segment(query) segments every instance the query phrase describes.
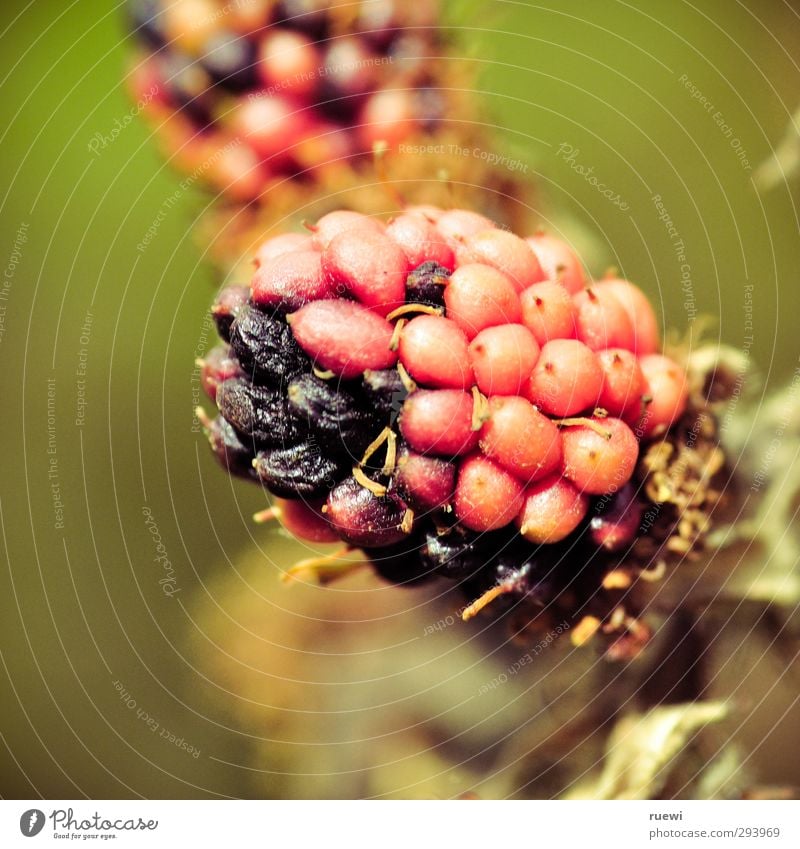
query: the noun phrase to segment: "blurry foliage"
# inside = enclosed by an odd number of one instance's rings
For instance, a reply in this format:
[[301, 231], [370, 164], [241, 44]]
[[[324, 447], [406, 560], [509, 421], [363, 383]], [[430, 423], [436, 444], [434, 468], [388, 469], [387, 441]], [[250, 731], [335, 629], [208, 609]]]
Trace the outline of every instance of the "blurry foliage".
[[569, 794], [569, 798], [614, 799], [649, 799], [659, 798], [673, 771], [678, 770], [680, 760], [690, 755], [689, 743], [697, 732], [706, 725], [722, 721], [729, 711], [723, 702], [698, 702], [675, 706], [655, 708], [644, 714], [631, 714], [618, 721], [608, 739], [603, 770], [595, 781], [580, 784]]

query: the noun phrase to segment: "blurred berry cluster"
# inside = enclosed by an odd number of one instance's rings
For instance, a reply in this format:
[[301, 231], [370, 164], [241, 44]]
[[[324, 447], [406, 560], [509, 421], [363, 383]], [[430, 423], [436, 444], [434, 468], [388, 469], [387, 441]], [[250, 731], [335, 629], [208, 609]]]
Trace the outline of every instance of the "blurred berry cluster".
[[186, 172], [207, 181], [216, 192], [229, 201], [242, 204], [262, 197], [269, 187], [287, 178], [310, 182], [318, 180], [320, 169], [357, 168], [376, 142], [392, 147], [414, 134], [434, 129], [447, 107], [441, 87], [436, 86], [442, 48], [436, 2], [412, 3], [395, 0], [364, 0], [359, 3], [322, 0], [128, 0], [130, 26], [140, 49], [128, 77], [132, 93], [173, 163]]

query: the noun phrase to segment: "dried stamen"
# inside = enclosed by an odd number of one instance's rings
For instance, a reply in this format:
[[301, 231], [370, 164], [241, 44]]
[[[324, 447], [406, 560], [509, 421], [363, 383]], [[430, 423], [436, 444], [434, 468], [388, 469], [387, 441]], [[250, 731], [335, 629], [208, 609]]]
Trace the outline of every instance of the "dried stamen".
[[605, 575], [602, 582], [603, 588], [607, 590], [624, 590], [629, 588], [632, 582], [631, 575], [627, 572], [619, 569], [615, 569]]
[[481, 393], [477, 386], [472, 386], [473, 406], [471, 424], [471, 429], [478, 432], [489, 417], [489, 407], [487, 398]]
[[387, 452], [382, 474], [387, 475], [391, 474], [394, 470], [396, 463], [396, 435], [390, 427], [385, 427], [380, 433], [367, 447], [359, 463], [359, 467], [363, 467], [378, 449], [385, 443], [387, 443]]
[[387, 491], [387, 487], [377, 482], [370, 479], [359, 466], [353, 466], [352, 475], [358, 483], [378, 497], [383, 497]]
[[583, 617], [577, 625], [572, 630], [570, 638], [573, 646], [580, 647], [586, 644], [595, 634], [599, 629], [601, 625], [601, 621], [595, 616], [588, 615]]
[[568, 417], [570, 418], [555, 419], [554, 423], [562, 427], [583, 426], [588, 428], [594, 431], [607, 440], [612, 439], [612, 432], [605, 429], [597, 422], [593, 419], [588, 417]]
[[400, 319], [395, 325], [389, 344], [389, 350], [394, 351], [398, 349], [403, 329], [406, 323], [406, 319]]
[[408, 508], [405, 512], [401, 523], [399, 527], [406, 534], [410, 533], [413, 528], [414, 515], [414, 511], [412, 509]]
[[298, 561], [281, 576], [281, 580], [284, 584], [299, 580], [305, 574], [316, 583], [324, 584], [348, 574], [356, 569], [363, 567], [368, 564], [364, 560], [348, 561], [343, 560], [354, 551], [350, 546], [345, 546], [330, 554], [312, 557]]
[[472, 618], [494, 600], [499, 597], [512, 591], [514, 587], [513, 583], [504, 583], [496, 585], [488, 590], [482, 595], [463, 610], [461, 614], [461, 619], [465, 622]]
[[[387, 321], [392, 321], [401, 316], [414, 313], [441, 316], [444, 312], [442, 308], [426, 304], [414, 303], [407, 303], [390, 312], [386, 317]], [[445, 285], [443, 283], [437, 285]]]
[[639, 574], [639, 578], [647, 582], [658, 582], [663, 578], [666, 572], [666, 562], [663, 560], [659, 560], [654, 568], [643, 569]]
[[200, 406], [195, 408], [195, 415], [198, 420], [203, 428], [207, 430], [213, 425], [212, 421], [204, 409]]
[[386, 457], [381, 471], [383, 475], [390, 476], [395, 470], [397, 462], [397, 438], [395, 432], [388, 429]]
[[253, 514], [253, 521], [258, 524], [262, 524], [280, 519], [282, 512], [281, 508], [277, 506], [272, 506]]
[[417, 390], [417, 385], [413, 379], [410, 376], [403, 364], [398, 362], [397, 369], [399, 376], [404, 387], [409, 394]]

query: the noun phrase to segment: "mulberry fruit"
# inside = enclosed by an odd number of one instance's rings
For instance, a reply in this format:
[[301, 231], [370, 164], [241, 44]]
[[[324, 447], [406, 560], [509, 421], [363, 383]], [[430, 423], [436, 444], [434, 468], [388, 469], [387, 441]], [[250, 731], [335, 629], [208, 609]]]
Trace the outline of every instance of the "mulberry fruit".
[[[644, 294], [627, 281], [603, 281], [584, 290], [585, 272], [567, 246], [549, 235], [523, 239], [498, 231], [485, 218], [466, 210], [403, 212], [403, 227], [343, 211], [325, 216], [310, 238], [275, 237], [258, 251], [263, 257], [246, 302], [240, 289], [225, 289], [213, 306], [221, 336], [231, 343], [215, 356], [209, 383], [221, 417], [205, 423], [212, 449], [227, 470], [258, 481], [288, 506], [276, 508], [299, 533], [315, 540], [342, 540], [349, 549], [362, 549], [382, 579], [408, 586], [439, 578], [457, 582], [472, 599], [463, 615], [467, 620], [491, 602], [536, 618], [544, 608], [573, 614], [585, 608], [613, 631], [611, 590], [620, 586], [620, 552], [630, 552], [647, 532], [639, 520], [654, 491], [649, 475], [659, 456], [657, 440], [678, 440], [690, 398], [687, 377], [679, 363], [653, 351], [656, 325]], [[285, 269], [317, 269], [264, 296], [263, 266], [280, 258]], [[610, 608], [596, 615], [603, 598]], [[424, 227], [407, 226], [417, 216]]]

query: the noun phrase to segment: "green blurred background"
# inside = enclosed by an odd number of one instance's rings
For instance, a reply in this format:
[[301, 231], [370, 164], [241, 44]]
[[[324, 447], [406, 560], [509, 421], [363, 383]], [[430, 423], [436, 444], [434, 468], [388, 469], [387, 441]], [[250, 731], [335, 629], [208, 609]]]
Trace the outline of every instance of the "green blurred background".
[[[275, 775], [292, 768], [290, 754], [254, 782], [258, 737], [280, 737], [278, 721], [243, 729], [225, 680], [208, 673], [224, 668], [224, 650], [205, 639], [195, 610], [214, 608], [221, 634], [238, 626], [226, 621], [228, 590], [218, 583], [244, 563], [255, 539], [260, 547], [257, 567], [277, 594], [277, 574], [298, 552], [276, 532], [252, 526], [248, 516], [265, 503], [256, 488], [230, 483], [207, 454], [192, 417], [198, 389], [192, 361], [212, 344], [206, 310], [218, 280], [192, 236], [193, 225], [211, 199], [198, 186], [180, 190], [180, 178], [163, 166], [144, 125], [135, 120], [97, 154], [88, 145], [97, 132], [107, 135], [132, 109], [122, 85], [128, 42], [121, 9], [110, 3], [4, 2], [0, 14], [2, 81], [2, 291], [0, 297], [3, 422], [2, 520], [2, 732], [0, 792], [5, 796], [120, 797], [240, 796], [290, 793]], [[474, 14], [459, 12], [458, 49], [477, 68], [482, 109], [498, 129], [497, 149], [521, 160], [541, 187], [532, 204], [539, 215], [575, 240], [595, 274], [615, 265], [662, 304], [666, 324], [681, 333], [700, 329], [694, 315], [713, 318], [706, 335], [749, 350], [770, 382], [780, 382], [797, 368], [800, 243], [792, 181], [759, 195], [752, 184], [755, 170], [780, 140], [800, 97], [800, 21], [796, 5], [779, 2], [559, 2], [497, 3]], [[326, 665], [329, 681], [347, 681], [348, 658], [332, 654]], [[313, 741], [304, 750], [303, 772], [320, 773], [333, 768], [316, 757]], [[167, 200], [170, 209], [146, 251], [136, 247]], [[156, 526], [175, 575], [171, 584], [155, 548], [151, 529]], [[592, 171], [621, 200], [611, 204], [575, 165]], [[744, 290], [753, 284], [754, 331], [745, 323]], [[284, 611], [307, 597], [295, 590], [277, 603]], [[301, 693], [286, 700], [289, 715], [303, 708]], [[686, 85], [689, 80], [714, 108], [709, 112]], [[313, 785], [320, 794], [336, 795], [336, 782]], [[362, 625], [356, 623], [348, 636], [357, 653]], [[270, 685], [279, 695], [286, 664]], [[658, 216], [667, 210], [678, 236]], [[389, 653], [382, 670], [396, 673]]]

